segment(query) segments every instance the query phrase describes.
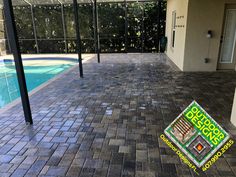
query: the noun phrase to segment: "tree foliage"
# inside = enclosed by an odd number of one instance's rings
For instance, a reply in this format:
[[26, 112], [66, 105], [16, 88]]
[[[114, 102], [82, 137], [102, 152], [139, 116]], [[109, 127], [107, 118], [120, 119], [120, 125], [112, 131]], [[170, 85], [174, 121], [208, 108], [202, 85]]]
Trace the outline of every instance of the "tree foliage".
[[[153, 52], [157, 51], [158, 41], [158, 6], [156, 2], [136, 2], [128, 3], [127, 8], [127, 31], [126, 28], [126, 23], [125, 12], [126, 8], [124, 2], [103, 2], [98, 4], [98, 10], [99, 34], [101, 50], [103, 52], [125, 52], [127, 43], [127, 52]], [[74, 9], [72, 4], [62, 5], [39, 5], [33, 6], [34, 19], [39, 53], [72, 53], [76, 52], [76, 37], [75, 32]], [[14, 8], [15, 17], [22, 53], [36, 53], [36, 44], [31, 11], [30, 6], [18, 6]], [[79, 16], [80, 30], [82, 42], [82, 48], [83, 52], [91, 53], [95, 51], [94, 40], [94, 23], [93, 4], [79, 4]], [[165, 35], [165, 21], [166, 3], [162, 1], [160, 14], [161, 18], [160, 21], [161, 25], [160, 32], [160, 37]], [[65, 23], [63, 24], [63, 19]]]

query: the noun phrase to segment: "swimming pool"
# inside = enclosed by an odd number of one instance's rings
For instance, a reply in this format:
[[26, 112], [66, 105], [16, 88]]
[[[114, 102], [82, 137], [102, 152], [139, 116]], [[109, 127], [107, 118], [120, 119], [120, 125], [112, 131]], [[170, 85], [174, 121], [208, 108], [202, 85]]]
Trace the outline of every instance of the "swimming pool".
[[[74, 59], [55, 59], [41, 58], [37, 59], [33, 58], [35, 59], [26, 59], [23, 61], [24, 65], [24, 69], [25, 73], [28, 92], [32, 91], [34, 89], [44, 83], [76, 64], [76, 60]], [[20, 95], [18, 83], [16, 73], [14, 62], [11, 60], [0, 60], [0, 108], [1, 108], [10, 103], [16, 99], [20, 97]]]

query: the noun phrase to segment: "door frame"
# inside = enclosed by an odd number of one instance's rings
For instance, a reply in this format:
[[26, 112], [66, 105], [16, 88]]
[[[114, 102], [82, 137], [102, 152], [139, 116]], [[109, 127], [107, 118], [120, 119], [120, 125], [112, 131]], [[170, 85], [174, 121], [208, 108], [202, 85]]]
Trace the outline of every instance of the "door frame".
[[232, 54], [233, 58], [232, 56], [232, 60], [231, 62], [233, 63], [220, 62], [222, 53], [222, 47], [224, 38], [223, 37], [225, 33], [226, 24], [227, 16], [227, 11], [230, 10], [236, 10], [236, 4], [226, 4], [224, 13], [224, 17], [223, 21], [221, 37], [219, 52], [217, 67], [217, 69], [222, 70], [236, 70], [236, 33], [235, 35]]

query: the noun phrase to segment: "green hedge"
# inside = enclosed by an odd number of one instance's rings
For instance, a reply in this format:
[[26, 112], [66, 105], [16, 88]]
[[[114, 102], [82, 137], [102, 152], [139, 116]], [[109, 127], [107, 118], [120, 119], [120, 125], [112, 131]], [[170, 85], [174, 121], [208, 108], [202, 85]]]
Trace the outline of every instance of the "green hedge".
[[[111, 3], [98, 3], [98, 15], [101, 52], [126, 52], [126, 43], [127, 45], [127, 52], [156, 52], [158, 44], [158, 6], [156, 2], [133, 2], [127, 4], [127, 38], [126, 40], [125, 3], [113, 2]], [[33, 6], [34, 18], [37, 39], [37, 43], [36, 42], [33, 30], [32, 16], [30, 6], [20, 6], [14, 7], [15, 19], [22, 53], [37, 53], [37, 44], [38, 44], [39, 53], [76, 53], [75, 23], [74, 20], [73, 4], [63, 5], [64, 16], [62, 17], [62, 5], [39, 5]], [[93, 12], [93, 4], [79, 4], [79, 18], [83, 52], [88, 53], [95, 52], [94, 41]], [[162, 6], [160, 13], [161, 19], [160, 37], [165, 36], [166, 3], [162, 2], [161, 6]], [[64, 33], [62, 20], [64, 17], [65, 24], [65, 31]]]

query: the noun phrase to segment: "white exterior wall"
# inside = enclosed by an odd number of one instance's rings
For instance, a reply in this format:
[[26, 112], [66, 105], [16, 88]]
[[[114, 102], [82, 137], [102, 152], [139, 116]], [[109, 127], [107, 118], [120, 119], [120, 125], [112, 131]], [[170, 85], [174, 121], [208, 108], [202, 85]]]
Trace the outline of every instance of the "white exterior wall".
[[[184, 57], [185, 42], [186, 32], [187, 17], [188, 5], [188, 0], [168, 0], [167, 3], [167, 8], [166, 27], [166, 35], [168, 39], [167, 46], [167, 56], [183, 71]], [[183, 16], [185, 17], [177, 20], [176, 21], [176, 25], [184, 25], [184, 27], [178, 28], [179, 27], [176, 28], [175, 41], [175, 46], [176, 47], [172, 48], [171, 40], [172, 26], [172, 12], [175, 11], [176, 11], [176, 17]]]
[[[167, 0], [167, 16], [166, 35], [168, 39], [168, 43], [166, 55], [183, 71], [216, 71], [219, 56], [220, 48], [220, 43], [221, 35], [223, 30], [224, 18], [225, 4], [236, 4], [236, 0]], [[173, 50], [171, 47], [171, 35], [172, 13], [175, 9], [178, 16], [184, 15], [184, 19], [178, 20], [177, 18], [177, 25], [185, 24], [185, 28], [177, 28], [175, 47]], [[213, 34], [213, 38], [209, 39], [206, 36], [208, 30], [212, 30]], [[209, 58], [210, 62], [205, 64], [204, 60], [205, 58]]]
[[231, 121], [234, 126], [236, 126], [236, 90], [235, 92], [234, 101], [232, 111], [231, 117]]

